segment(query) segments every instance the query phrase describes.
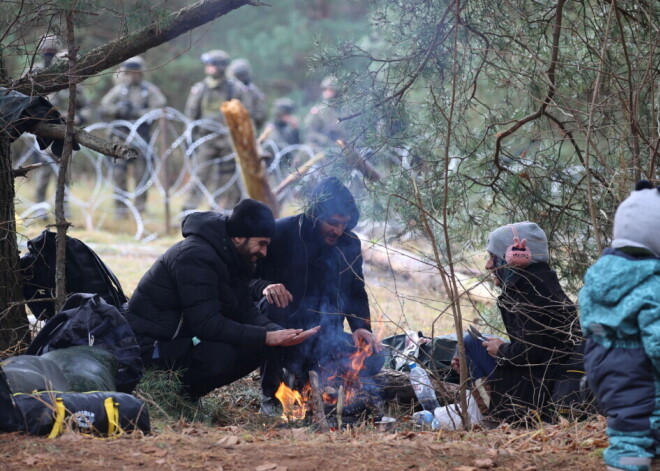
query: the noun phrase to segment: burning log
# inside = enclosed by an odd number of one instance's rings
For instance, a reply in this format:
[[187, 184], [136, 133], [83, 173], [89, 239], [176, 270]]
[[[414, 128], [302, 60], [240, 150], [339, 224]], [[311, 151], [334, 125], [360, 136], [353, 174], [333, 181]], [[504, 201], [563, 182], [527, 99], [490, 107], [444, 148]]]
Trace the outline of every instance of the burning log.
[[326, 418], [319, 382], [318, 374], [314, 371], [310, 371], [309, 375], [311, 390], [311, 407], [315, 419], [321, 432], [328, 432], [330, 428]]
[[244, 183], [250, 197], [265, 203], [271, 208], [276, 218], [279, 212], [279, 204], [275, 195], [271, 190], [266, 176], [266, 172], [259, 155], [258, 148], [251, 119], [248, 112], [238, 99], [233, 99], [222, 104], [221, 109], [227, 123], [236, 157], [241, 167]]

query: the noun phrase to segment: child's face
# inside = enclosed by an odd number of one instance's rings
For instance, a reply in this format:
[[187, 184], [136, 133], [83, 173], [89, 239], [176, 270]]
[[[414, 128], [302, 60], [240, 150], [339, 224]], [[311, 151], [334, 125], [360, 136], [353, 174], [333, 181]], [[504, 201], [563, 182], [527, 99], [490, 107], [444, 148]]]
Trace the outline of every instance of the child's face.
[[494, 284], [498, 287], [502, 285], [502, 282], [496, 271], [502, 264], [503, 260], [502, 260], [495, 255], [489, 252], [489, 257], [487, 261], [485, 266], [486, 270], [491, 271]]

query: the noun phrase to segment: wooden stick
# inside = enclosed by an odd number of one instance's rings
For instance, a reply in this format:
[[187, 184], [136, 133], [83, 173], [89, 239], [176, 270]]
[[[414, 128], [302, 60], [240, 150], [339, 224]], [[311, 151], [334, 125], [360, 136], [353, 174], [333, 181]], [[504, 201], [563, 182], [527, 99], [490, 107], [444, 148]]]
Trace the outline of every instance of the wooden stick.
[[269, 206], [277, 218], [279, 211], [279, 203], [268, 182], [264, 166], [259, 156], [258, 148], [251, 119], [248, 111], [239, 100], [233, 99], [224, 103], [220, 106], [228, 128], [236, 158], [241, 167], [243, 179], [248, 193], [251, 198], [261, 201]]
[[[130, 160], [138, 157], [140, 153], [136, 149], [117, 142], [112, 142], [98, 137], [79, 128], [74, 128], [73, 133], [73, 140], [81, 145], [108, 156], [120, 159]], [[40, 122], [35, 125], [31, 131], [34, 134], [41, 137], [47, 137], [60, 139], [64, 139], [66, 129], [66, 125], [56, 124], [49, 124]]]
[[344, 397], [344, 386], [340, 384], [338, 391], [337, 401], [336, 406], [337, 428], [337, 430], [341, 431], [342, 425], [342, 420]]
[[309, 377], [311, 389], [311, 405], [314, 417], [318, 425], [321, 432], [328, 432], [330, 428], [325, 415], [324, 405], [321, 394], [318, 375], [315, 371], [309, 371]]
[[307, 161], [303, 164], [293, 173], [289, 175], [278, 184], [273, 191], [277, 195], [281, 194], [285, 189], [293, 183], [297, 181], [301, 178], [318, 162], [324, 158], [325, 154], [319, 153], [312, 158]]
[[259, 137], [257, 138], [257, 142], [258, 144], [262, 144], [269, 136], [272, 132], [273, 131], [273, 127], [267, 127], [267, 128], [263, 130]]
[[341, 140], [337, 140], [337, 144], [341, 147], [349, 165], [359, 171], [368, 179], [372, 181], [379, 181], [382, 177], [376, 168], [369, 162], [359, 155], [342, 140]]

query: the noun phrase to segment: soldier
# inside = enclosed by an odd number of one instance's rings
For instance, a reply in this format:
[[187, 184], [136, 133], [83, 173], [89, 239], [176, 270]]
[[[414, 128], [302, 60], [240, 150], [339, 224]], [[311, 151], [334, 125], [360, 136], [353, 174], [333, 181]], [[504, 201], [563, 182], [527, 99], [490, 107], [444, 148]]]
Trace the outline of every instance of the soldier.
[[[49, 182], [56, 175], [54, 167], [56, 163], [50, 156], [35, 149], [32, 154], [35, 161], [49, 164], [35, 170], [36, 176], [35, 202], [39, 203], [45, 201]], [[30, 73], [37, 73], [49, 67], [57, 60], [66, 60], [66, 50], [60, 51], [59, 39], [53, 35], [47, 35], [42, 38], [39, 47], [39, 53], [42, 58], [42, 62], [36, 64], [31, 68]], [[76, 95], [76, 109], [74, 120], [74, 126], [83, 126], [88, 123], [91, 117], [90, 103], [83, 86], [78, 83]], [[69, 101], [69, 90], [67, 88], [48, 95], [47, 99], [58, 109], [63, 116], [67, 116]], [[36, 215], [40, 219], [46, 219], [47, 215], [45, 211], [41, 211]]]
[[[221, 104], [232, 99], [238, 99], [244, 104], [249, 102], [247, 90], [241, 82], [227, 76], [226, 71], [229, 64], [229, 55], [223, 50], [213, 50], [202, 54], [201, 60], [205, 67], [206, 78], [193, 85], [186, 103], [185, 114], [192, 120], [206, 119], [214, 121], [223, 128], [219, 131], [217, 136], [204, 142], [196, 148], [197, 164], [196, 177], [203, 186], [211, 193], [230, 182], [236, 171], [236, 164], [233, 158], [210, 167], [200, 168], [202, 164], [221, 158], [229, 156], [232, 152], [231, 144], [223, 115], [220, 109]], [[241, 191], [237, 184], [233, 183], [230, 187], [225, 190], [220, 201], [220, 205], [225, 208], [235, 206], [241, 198]], [[199, 204], [202, 196], [202, 192], [196, 181], [183, 207], [183, 211], [195, 209]], [[215, 131], [197, 127], [194, 136], [196, 140]]]
[[299, 120], [293, 113], [295, 110], [295, 103], [289, 98], [279, 98], [274, 104], [272, 113], [273, 119], [267, 122], [265, 127], [264, 132], [269, 131], [268, 138], [274, 141], [279, 150], [291, 145], [300, 144], [300, 139]]
[[[145, 64], [141, 57], [137, 56], [122, 62], [120, 69], [119, 83], [112, 88], [101, 100], [100, 113], [102, 118], [108, 120], [120, 120], [135, 121], [156, 108], [160, 108], [166, 106], [166, 99], [157, 86], [143, 79]], [[133, 161], [117, 160], [113, 162], [113, 177], [115, 185], [115, 194], [126, 195], [128, 186], [127, 182], [128, 166], [132, 166], [136, 189], [135, 207], [141, 214], [146, 210], [147, 190], [140, 187], [148, 182], [148, 160], [151, 152], [141, 152], [139, 158]], [[130, 129], [125, 126], [114, 126], [111, 131], [112, 137], [123, 142], [130, 134]], [[148, 145], [151, 126], [151, 122], [145, 122], [139, 126], [137, 133]], [[126, 206], [120, 201], [115, 200], [116, 214], [121, 217], [127, 214]]]
[[322, 95], [322, 102], [312, 107], [304, 120], [305, 130], [305, 143], [311, 146], [315, 152], [323, 151], [336, 146], [336, 141], [339, 139], [346, 141], [346, 137], [345, 130], [340, 126], [334, 100], [337, 93], [337, 83], [336, 78], [332, 76], [328, 76], [323, 79], [321, 83]]
[[249, 98], [248, 102], [244, 104], [250, 113], [257, 131], [262, 129], [267, 117], [266, 100], [264, 93], [256, 86], [252, 80], [252, 69], [248, 60], [240, 58], [232, 61], [229, 66], [228, 71], [229, 76], [243, 83], [247, 89]]

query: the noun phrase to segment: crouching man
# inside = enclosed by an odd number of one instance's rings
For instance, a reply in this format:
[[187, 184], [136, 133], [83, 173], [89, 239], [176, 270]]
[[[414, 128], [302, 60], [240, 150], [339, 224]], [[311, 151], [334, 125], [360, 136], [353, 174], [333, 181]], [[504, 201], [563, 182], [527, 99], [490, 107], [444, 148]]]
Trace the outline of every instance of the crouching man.
[[185, 390], [191, 399], [195, 400], [213, 390], [243, 377], [258, 367], [264, 360], [269, 347], [284, 347], [296, 345], [315, 333], [319, 329], [285, 329], [270, 321], [254, 306], [247, 283], [258, 259], [265, 257], [276, 228], [272, 212], [265, 204], [247, 198], [240, 202], [229, 217], [213, 212], [196, 212], [187, 216], [182, 223], [183, 240], [172, 246], [159, 258], [142, 278], [128, 304], [127, 318], [140, 345], [145, 366], [166, 370], [180, 369]]
[[[262, 370], [262, 413], [269, 415], [279, 414], [275, 394], [282, 381], [299, 383], [307, 381], [309, 371], [317, 370], [322, 382], [327, 382], [331, 376], [339, 378], [350, 368], [350, 357], [358, 348], [369, 347], [368, 354], [360, 375], [363, 388], [378, 388], [373, 377], [383, 365], [382, 346], [371, 330], [370, 310], [363, 277], [360, 239], [351, 231], [358, 223], [359, 213], [352, 194], [337, 178], [331, 177], [319, 182], [309, 196], [305, 213], [277, 220], [277, 236], [271, 247], [271, 257], [259, 260], [255, 278], [251, 285], [255, 298], [263, 296], [262, 306], [271, 320], [289, 328], [308, 329], [321, 326], [319, 334], [309, 341], [294, 348], [271, 349]], [[349, 325], [352, 334], [343, 331], [345, 322]]]

